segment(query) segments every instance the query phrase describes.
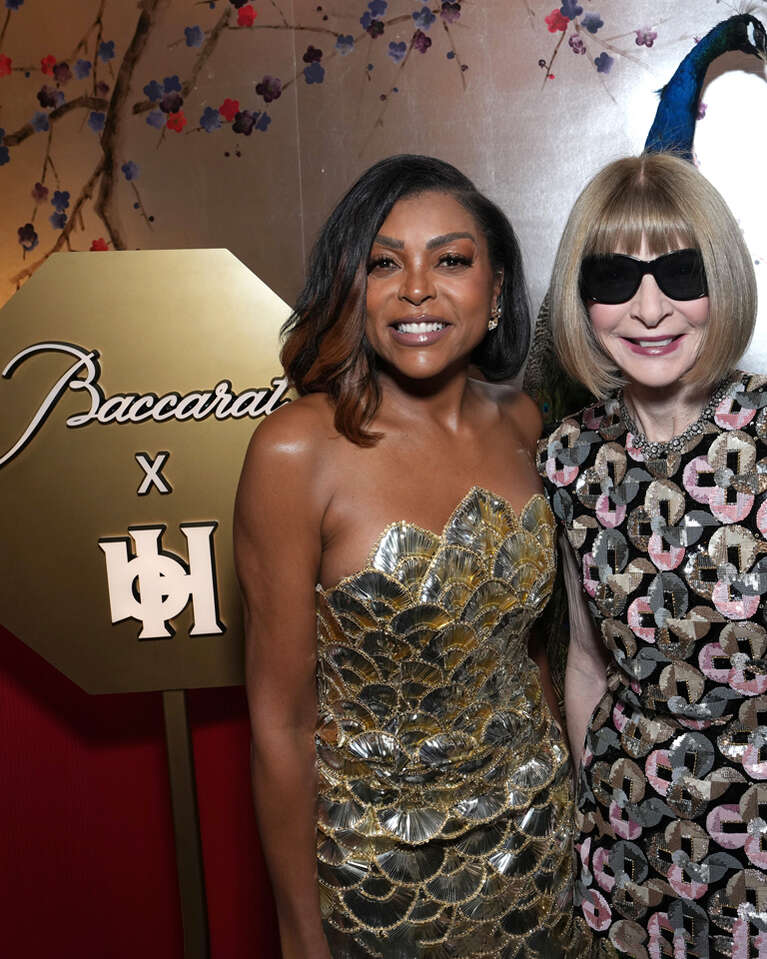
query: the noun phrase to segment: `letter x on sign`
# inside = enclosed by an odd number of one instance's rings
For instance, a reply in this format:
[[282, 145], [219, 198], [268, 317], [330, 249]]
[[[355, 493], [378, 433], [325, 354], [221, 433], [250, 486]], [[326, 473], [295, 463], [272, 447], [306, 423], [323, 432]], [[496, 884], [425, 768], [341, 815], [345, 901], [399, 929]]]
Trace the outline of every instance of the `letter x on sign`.
[[159, 451], [153, 459], [146, 452], [136, 452], [135, 458], [140, 467], [144, 470], [145, 475], [138, 488], [137, 495], [142, 496], [148, 494], [155, 486], [160, 494], [167, 494], [172, 492], [172, 487], [162, 474], [162, 470], [170, 455], [170, 451]]

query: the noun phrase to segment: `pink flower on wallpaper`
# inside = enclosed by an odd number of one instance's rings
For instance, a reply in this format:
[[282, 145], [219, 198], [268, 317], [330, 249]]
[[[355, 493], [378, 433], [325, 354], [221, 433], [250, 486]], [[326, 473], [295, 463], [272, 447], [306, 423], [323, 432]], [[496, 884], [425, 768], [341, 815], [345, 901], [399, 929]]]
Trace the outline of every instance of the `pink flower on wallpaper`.
[[238, 100], [234, 100], [227, 97], [219, 108], [219, 112], [228, 123], [232, 123], [240, 109], [240, 105]]
[[639, 46], [644, 45], [649, 48], [652, 47], [654, 42], [658, 35], [656, 31], [653, 31], [646, 27], [635, 31], [636, 37], [635, 44]]
[[432, 40], [420, 29], [415, 31], [412, 41], [413, 46], [419, 53], [425, 53], [432, 44]]
[[558, 8], [553, 10], [549, 15], [544, 18], [550, 33], [554, 33], [560, 31], [564, 31], [567, 29], [569, 22], [567, 18], [563, 16]]
[[580, 36], [575, 35], [570, 37], [568, 43], [573, 52], [577, 54], [586, 54], [586, 46], [583, 40]]
[[166, 124], [167, 128], [176, 132], [181, 132], [187, 123], [183, 110], [180, 110], [176, 112], [169, 114]]
[[249, 4], [241, 7], [238, 11], [237, 20], [238, 26], [243, 27], [252, 27], [257, 15], [255, 9]]
[[37, 204], [38, 203], [42, 202], [48, 197], [49, 191], [42, 183], [38, 181], [35, 184], [31, 192], [31, 195]]
[[12, 70], [12, 61], [9, 57], [4, 55], [0, 55], [0, 77], [9, 76]]

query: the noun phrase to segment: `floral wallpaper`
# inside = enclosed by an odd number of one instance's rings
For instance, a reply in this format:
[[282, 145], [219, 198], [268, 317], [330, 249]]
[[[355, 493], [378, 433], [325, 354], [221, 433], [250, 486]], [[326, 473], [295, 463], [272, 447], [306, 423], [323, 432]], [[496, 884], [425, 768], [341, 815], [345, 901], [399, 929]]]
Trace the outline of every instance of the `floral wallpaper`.
[[[462, 168], [509, 211], [525, 250], [534, 308], [543, 296], [561, 227], [575, 195], [597, 168], [620, 154], [641, 150], [662, 88], [683, 58], [717, 22], [740, 10], [724, 0], [459, 0], [140, 0], [71, 0], [65, 6], [46, 0], [0, 0], [0, 187], [4, 201], [0, 237], [0, 304], [55, 251], [227, 246], [289, 302], [300, 286], [307, 249], [331, 206], [356, 175], [378, 158], [399, 151], [439, 155]], [[712, 61], [698, 109], [696, 159], [740, 212], [727, 190], [728, 181], [759, 183], [766, 158], [751, 140], [766, 103], [763, 64], [739, 52]], [[767, 243], [760, 234], [762, 215], [743, 225], [759, 266]], [[721, 137], [716, 122], [732, 123], [740, 115], [740, 130]], [[727, 171], [745, 155], [751, 166], [733, 178]], [[746, 220], [759, 194], [752, 189], [742, 202]], [[747, 80], [748, 90], [725, 86], [732, 79]], [[751, 4], [756, 16], [767, 14], [767, 2]]]

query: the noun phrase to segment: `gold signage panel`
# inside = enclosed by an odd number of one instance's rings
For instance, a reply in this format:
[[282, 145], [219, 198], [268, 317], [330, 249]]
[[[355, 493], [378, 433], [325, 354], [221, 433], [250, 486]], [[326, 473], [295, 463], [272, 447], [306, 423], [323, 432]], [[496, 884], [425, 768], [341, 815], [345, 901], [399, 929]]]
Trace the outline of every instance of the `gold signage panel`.
[[227, 250], [56, 253], [0, 312], [0, 623], [88, 692], [182, 689], [242, 683], [242, 635], [239, 598], [233, 567], [231, 533], [233, 499], [249, 436], [261, 420], [287, 401], [287, 388], [278, 360], [278, 330], [289, 314], [289, 307]]

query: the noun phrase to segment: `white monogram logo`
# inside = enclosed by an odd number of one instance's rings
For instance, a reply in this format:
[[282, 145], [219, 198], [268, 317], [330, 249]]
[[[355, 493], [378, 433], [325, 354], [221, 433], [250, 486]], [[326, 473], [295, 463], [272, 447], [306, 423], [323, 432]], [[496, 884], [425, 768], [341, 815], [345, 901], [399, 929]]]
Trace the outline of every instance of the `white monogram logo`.
[[[189, 634], [195, 636], [222, 634], [226, 629], [219, 620], [212, 535], [219, 523], [214, 521], [205, 523], [182, 523], [179, 527], [186, 539], [188, 548], [188, 565], [180, 556], [162, 548], [161, 538], [166, 529], [165, 525], [129, 528], [129, 537], [99, 538], [99, 547], [105, 553], [112, 623], [132, 618], [143, 622], [138, 639], [161, 639], [173, 637], [174, 631], [168, 622], [181, 613], [191, 598], [195, 622]], [[135, 544], [135, 555], [130, 550], [130, 536]]]

